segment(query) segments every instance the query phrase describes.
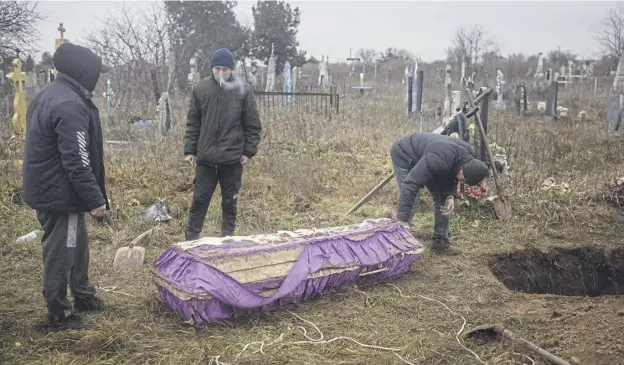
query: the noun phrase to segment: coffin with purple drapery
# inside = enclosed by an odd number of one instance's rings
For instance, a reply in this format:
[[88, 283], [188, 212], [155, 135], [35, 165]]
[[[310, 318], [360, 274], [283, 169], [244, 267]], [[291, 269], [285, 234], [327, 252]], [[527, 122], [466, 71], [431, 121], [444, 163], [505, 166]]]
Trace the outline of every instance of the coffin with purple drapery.
[[152, 272], [160, 299], [184, 319], [196, 325], [201, 325], [253, 312], [272, 310], [340, 290], [351, 284], [374, 284], [392, 280], [405, 274], [422, 253], [423, 247], [407, 228], [390, 219], [367, 220], [361, 224], [323, 229], [310, 229], [291, 231], [279, 231], [275, 234], [218, 238], [210, 237], [175, 244], [166, 250], [156, 259]]

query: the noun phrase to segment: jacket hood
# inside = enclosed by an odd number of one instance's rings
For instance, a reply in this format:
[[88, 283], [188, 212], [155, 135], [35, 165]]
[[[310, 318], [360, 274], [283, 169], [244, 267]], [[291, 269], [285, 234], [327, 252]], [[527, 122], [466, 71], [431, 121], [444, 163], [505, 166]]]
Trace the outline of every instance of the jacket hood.
[[68, 43], [63, 43], [56, 51], [53, 56], [53, 62], [56, 70], [68, 76], [80, 84], [88, 91], [93, 92], [98, 81], [100, 74], [104, 69], [102, 66], [102, 59], [89, 49], [79, 45]]

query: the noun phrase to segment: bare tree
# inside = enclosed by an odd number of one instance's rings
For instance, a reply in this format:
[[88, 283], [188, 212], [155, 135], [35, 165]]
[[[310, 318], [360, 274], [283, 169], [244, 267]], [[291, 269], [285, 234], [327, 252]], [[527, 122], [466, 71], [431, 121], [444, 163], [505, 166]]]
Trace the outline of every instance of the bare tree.
[[488, 52], [496, 52], [497, 48], [495, 43], [493, 40], [486, 38], [486, 34], [480, 25], [475, 25], [472, 29], [468, 30], [462, 26], [457, 30], [453, 39], [453, 48], [447, 49], [447, 61], [452, 63], [459, 64], [464, 60], [466, 63], [466, 68], [467, 72], [471, 72], [475, 71], [475, 65], [479, 62], [479, 58]]
[[605, 54], [617, 57], [618, 60], [621, 56], [624, 48], [624, 3], [618, 3], [615, 8], [608, 10], [606, 17], [599, 23], [592, 28], [592, 32], [594, 35], [594, 39], [599, 42], [602, 47]]
[[405, 49], [401, 49], [394, 47], [390, 47], [386, 49], [385, 53], [381, 53], [380, 56], [384, 61], [392, 60], [396, 60], [413, 61], [417, 59], [413, 54]]
[[576, 61], [578, 57], [573, 52], [569, 50], [564, 50], [558, 49], [549, 51], [547, 55], [547, 59], [554, 67], [558, 67], [563, 66], [567, 67], [569, 61]]
[[375, 64], [377, 53], [374, 49], [359, 49], [356, 54], [357, 55], [355, 56], [360, 58], [361, 62], [367, 66], [371, 66]]
[[14, 57], [16, 54], [15, 50], [18, 49], [23, 52], [35, 52], [34, 45], [39, 38], [39, 34], [37, 30], [37, 23], [45, 18], [37, 11], [37, 2], [21, 1], [0, 1], [0, 60], [9, 57]]
[[[103, 57], [113, 68], [111, 79], [116, 88], [114, 106], [135, 115], [143, 115], [147, 113], [149, 105], [155, 105], [154, 87], [150, 73], [155, 70], [161, 82], [161, 91], [169, 87], [167, 66], [169, 45], [167, 34], [167, 18], [161, 4], [155, 3], [149, 12], [138, 15], [133, 14], [125, 8], [115, 15], [109, 13], [108, 17], [101, 21], [101, 25], [88, 34], [87, 41], [92, 49]], [[140, 111], [132, 109], [137, 105], [141, 105]]]

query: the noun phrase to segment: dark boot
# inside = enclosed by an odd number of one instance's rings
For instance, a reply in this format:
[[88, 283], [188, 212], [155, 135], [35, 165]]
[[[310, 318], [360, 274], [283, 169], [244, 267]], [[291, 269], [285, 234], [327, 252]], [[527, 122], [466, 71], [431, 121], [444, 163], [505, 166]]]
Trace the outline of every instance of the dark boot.
[[185, 231], [185, 241], [192, 241], [200, 239], [200, 235], [197, 233], [191, 233], [187, 231], [186, 233]]
[[103, 310], [104, 306], [100, 299], [95, 296], [84, 298], [76, 298], [74, 301], [74, 309], [78, 311], [96, 311]]
[[432, 252], [436, 254], [451, 255], [458, 255], [462, 253], [461, 249], [454, 247], [452, 247], [450, 241], [446, 238], [434, 238], [432, 246]]
[[66, 317], [63, 313], [48, 313], [48, 330], [52, 332], [67, 330], [74, 330], [83, 329], [86, 327], [81, 317], [73, 313]]

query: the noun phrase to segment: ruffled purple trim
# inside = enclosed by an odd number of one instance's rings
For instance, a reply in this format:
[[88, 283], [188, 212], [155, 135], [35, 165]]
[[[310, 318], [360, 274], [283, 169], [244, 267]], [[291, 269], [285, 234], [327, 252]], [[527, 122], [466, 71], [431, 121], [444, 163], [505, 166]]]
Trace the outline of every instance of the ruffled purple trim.
[[[188, 300], [180, 299], [166, 288], [157, 284], [160, 298], [182, 317], [198, 324], [207, 323], [245, 313], [270, 310], [303, 300], [307, 300], [319, 295], [339, 290], [352, 283], [375, 283], [390, 280], [404, 274], [420, 255], [406, 253], [422, 247], [406, 228], [396, 225], [388, 225], [382, 228], [369, 229], [370, 236], [360, 241], [349, 239], [355, 232], [316, 237], [295, 243], [305, 247], [290, 271], [285, 277], [243, 285], [228, 275], [216, 269], [204, 258], [200, 259], [192, 253], [196, 250], [182, 251], [172, 247], [161, 254], [155, 262], [156, 271], [167, 281], [170, 286], [192, 297], [210, 295], [211, 299], [192, 298]], [[322, 269], [354, 267], [359, 268], [308, 280], [307, 276]], [[362, 272], [377, 270], [380, 263], [386, 271], [360, 277]], [[260, 295], [261, 290], [276, 289], [275, 293], [267, 298]], [[244, 251], [233, 256], [246, 256], [250, 252]]]

